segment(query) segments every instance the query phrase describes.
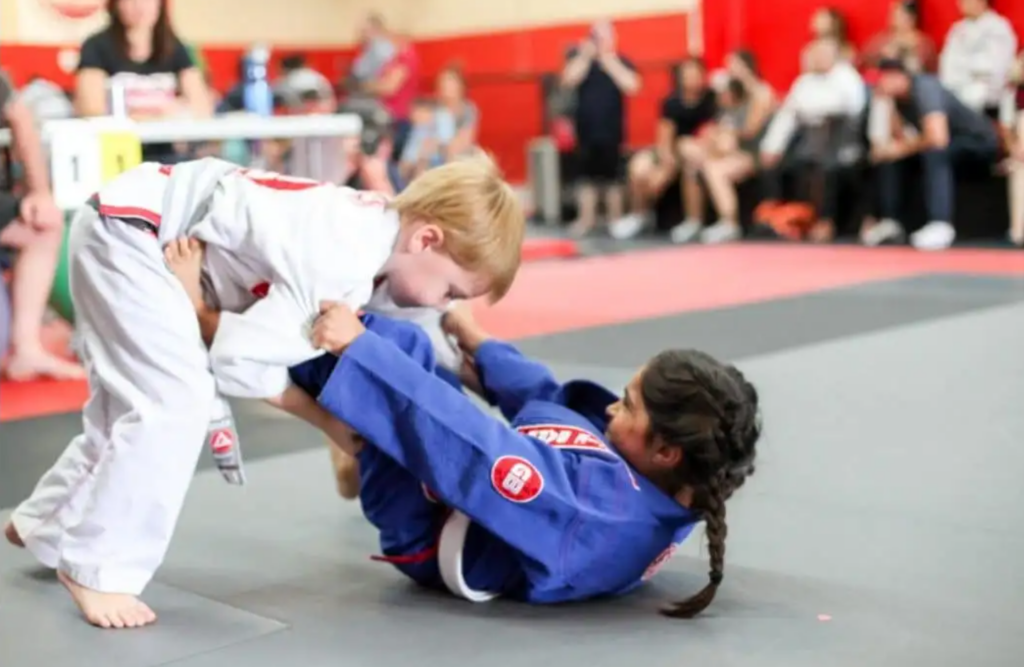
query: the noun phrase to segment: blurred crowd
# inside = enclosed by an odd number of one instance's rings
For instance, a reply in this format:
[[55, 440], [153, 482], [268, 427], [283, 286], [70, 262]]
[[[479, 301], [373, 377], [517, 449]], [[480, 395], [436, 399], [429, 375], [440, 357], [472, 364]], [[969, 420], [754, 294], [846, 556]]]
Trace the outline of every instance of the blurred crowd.
[[[239, 60], [238, 83], [221, 97], [210, 85], [199, 53], [179, 37], [171, 25], [167, 0], [117, 0], [109, 4], [109, 27], [87, 38], [81, 46], [73, 91], [67, 91], [37, 76], [17, 90], [0, 67], [0, 122], [11, 130], [12, 140], [3, 160], [0, 182], [0, 272], [10, 285], [10, 300], [0, 280], [0, 357], [5, 357], [3, 371], [8, 379], [25, 380], [37, 377], [82, 378], [82, 366], [50, 353], [43, 344], [41, 330], [58, 267], [65, 228], [64, 214], [54, 203], [45, 154], [37, 127], [45, 120], [122, 114], [136, 121], [204, 118], [247, 111], [248, 86], [257, 85], [246, 59]], [[274, 114], [326, 114], [355, 110], [378, 129], [371, 143], [366, 136], [318, 139], [152, 144], [143, 146], [143, 160], [170, 163], [211, 154], [251, 166], [338, 182], [361, 188], [397, 192], [421, 171], [476, 150], [478, 110], [467, 96], [465, 82], [458, 67], [446, 67], [436, 78], [433, 97], [421, 97], [417, 55], [411, 42], [389, 31], [381, 16], [370, 14], [359, 27], [359, 51], [345, 80], [334, 82], [307, 65], [301, 52], [282, 58], [279, 77], [270, 83]]]
[[[678, 184], [683, 218], [668, 231], [673, 242], [721, 243], [735, 240], [752, 231], [795, 240], [825, 242], [835, 239], [844, 207], [842, 193], [854, 188], [869, 205], [855, 225], [859, 242], [871, 246], [908, 240], [919, 249], [938, 250], [950, 247], [957, 237], [954, 216], [957, 174], [1008, 175], [1011, 242], [1024, 246], [1024, 54], [1017, 55], [1018, 40], [1010, 23], [983, 0], [958, 0], [962, 16], [939, 47], [921, 30], [917, 3], [901, 0], [892, 4], [889, 23], [859, 53], [848, 37], [846, 20], [839, 11], [825, 6], [812, 16], [809, 41], [800, 56], [801, 73], [787, 92], [774, 91], [759, 75], [756, 54], [741, 50], [728, 55], [723, 71], [709, 72], [701, 58], [689, 58], [675, 70], [675, 90], [662, 102], [653, 146], [626, 148], [624, 100], [642, 85], [627, 53], [618, 52], [613, 25], [597, 22], [586, 39], [570, 51], [561, 78], [562, 88], [573, 93], [566, 116], [571, 122], [570, 150], [576, 175], [578, 217], [570, 229], [579, 236], [594, 231], [603, 207], [609, 235], [621, 240], [635, 237], [652, 227], [655, 203]], [[927, 221], [907, 238], [904, 215], [907, 193], [922, 188]], [[757, 198], [751, 230], [740, 226], [740, 186]]]
[[[558, 141], [573, 165], [577, 217], [569, 229], [577, 236], [595, 233], [602, 218], [612, 238], [629, 239], [650, 232], [660, 203], [672, 196], [680, 203], [667, 233], [675, 243], [726, 243], [756, 232], [808, 242], [830, 242], [848, 222], [850, 188], [868, 205], [854, 222], [857, 239], [868, 246], [907, 241], [919, 249], [941, 250], [955, 243], [957, 179], [965, 172], [1007, 178], [1010, 216], [1009, 240], [1024, 247], [1024, 60], [1011, 24], [984, 0], [958, 0], [962, 16], [939, 46], [921, 30], [917, 4], [902, 0], [892, 4], [889, 23], [859, 51], [849, 38], [844, 15], [827, 6], [813, 14], [808, 42], [800, 55], [801, 73], [786, 92], [777, 91], [760, 76], [756, 54], [742, 49], [729, 54], [721, 70], [709, 72], [703, 60], [692, 56], [673, 70], [674, 91], [661, 104], [651, 146], [627, 146], [626, 100], [644, 85], [628, 54], [619, 50], [612, 22], [596, 22], [585, 39], [568, 50], [559, 81]], [[81, 377], [82, 368], [46, 352], [39, 333], [59, 260], [64, 231], [63, 213], [54, 204], [37, 126], [43, 120], [122, 113], [135, 120], [202, 118], [247, 111], [254, 81], [248, 60], [239, 61], [238, 84], [220, 96], [210, 85], [199, 53], [173, 31], [165, 0], [117, 0], [109, 4], [110, 26], [83, 41], [72, 91], [36, 77], [17, 91], [0, 69], [0, 118], [13, 134], [3, 171], [11, 180], [0, 184], [0, 267], [10, 284], [10, 348], [0, 325], [0, 350], [10, 349], [4, 369], [8, 378]], [[480, 117], [458, 66], [443, 68], [425, 97], [415, 46], [371, 13], [359, 27], [359, 50], [343, 80], [333, 81], [309, 66], [301, 52], [283, 58], [278, 78], [269, 82], [275, 114], [359, 113], [376, 132], [332, 141], [316, 139], [145, 145], [143, 159], [168, 163], [211, 154], [258, 167], [384, 191], [398, 191], [420, 172], [476, 150]], [[925, 204], [926, 221], [907, 238], [906, 200], [919, 197]], [[754, 198], [751, 217], [740, 212]]]

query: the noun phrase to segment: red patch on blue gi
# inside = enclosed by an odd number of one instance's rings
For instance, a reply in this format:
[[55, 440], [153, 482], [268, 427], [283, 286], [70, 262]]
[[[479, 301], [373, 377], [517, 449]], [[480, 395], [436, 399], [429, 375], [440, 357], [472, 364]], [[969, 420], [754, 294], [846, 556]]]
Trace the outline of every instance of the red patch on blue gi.
[[527, 503], [537, 498], [540, 494], [544, 485], [543, 477], [535, 466], [524, 458], [518, 456], [506, 455], [497, 459], [492, 467], [491, 476], [492, 484], [499, 495], [512, 502], [519, 503]]
[[426, 484], [427, 483], [422, 483], [421, 485], [424, 497], [430, 502], [435, 504], [440, 502], [439, 498], [434, 493]]

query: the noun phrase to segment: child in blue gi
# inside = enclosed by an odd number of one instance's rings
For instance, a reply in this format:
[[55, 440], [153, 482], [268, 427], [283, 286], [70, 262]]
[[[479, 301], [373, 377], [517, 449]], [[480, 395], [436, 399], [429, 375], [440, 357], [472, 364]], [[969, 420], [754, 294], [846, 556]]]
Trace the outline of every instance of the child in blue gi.
[[[486, 335], [463, 306], [448, 314], [445, 326], [467, 356], [460, 378], [434, 368], [432, 341], [417, 325], [372, 315], [358, 317], [344, 306], [329, 306], [313, 326], [313, 343], [340, 356], [327, 355], [292, 369], [291, 377], [326, 409], [321, 419], [308, 416], [359, 462], [363, 513], [379, 529], [383, 558], [415, 581], [477, 602], [500, 596], [536, 603], [554, 603], [627, 593], [654, 574], [701, 520], [705, 521], [710, 553], [710, 583], [696, 595], [663, 611], [671, 617], [691, 617], [709, 606], [723, 580], [727, 500], [754, 470], [755, 448], [760, 432], [757, 392], [738, 370], [697, 351], [669, 350], [654, 356], [628, 383], [621, 397], [587, 380], [559, 384], [544, 366], [521, 355], [514, 347]], [[461, 390], [460, 384], [473, 388], [504, 414], [507, 424], [481, 410]], [[338, 437], [339, 419], [360, 436]]]

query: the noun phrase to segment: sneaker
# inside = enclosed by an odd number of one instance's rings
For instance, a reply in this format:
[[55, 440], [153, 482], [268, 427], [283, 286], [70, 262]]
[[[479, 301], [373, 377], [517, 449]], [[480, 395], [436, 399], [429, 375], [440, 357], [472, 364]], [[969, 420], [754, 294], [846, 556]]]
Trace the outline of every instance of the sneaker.
[[905, 231], [902, 225], [898, 222], [892, 219], [882, 219], [873, 225], [863, 230], [860, 236], [860, 240], [865, 246], [872, 247], [876, 247], [885, 243], [894, 243], [901, 242], [905, 237]]
[[697, 238], [703, 227], [701, 222], [696, 220], [686, 220], [672, 228], [670, 231], [670, 238], [673, 243], [682, 244], [691, 242]]
[[700, 234], [701, 243], [711, 244], [728, 243], [740, 239], [742, 235], [742, 231], [740, 227], [736, 222], [728, 220], [721, 220], [702, 230]]
[[948, 249], [956, 239], [956, 232], [951, 223], [943, 221], [932, 221], [911, 235], [911, 244], [919, 250], [932, 251]]
[[643, 232], [646, 226], [646, 218], [643, 214], [635, 213], [623, 217], [617, 220], [610, 222], [608, 228], [609, 235], [614, 239], [619, 240], [629, 240], [634, 238]]

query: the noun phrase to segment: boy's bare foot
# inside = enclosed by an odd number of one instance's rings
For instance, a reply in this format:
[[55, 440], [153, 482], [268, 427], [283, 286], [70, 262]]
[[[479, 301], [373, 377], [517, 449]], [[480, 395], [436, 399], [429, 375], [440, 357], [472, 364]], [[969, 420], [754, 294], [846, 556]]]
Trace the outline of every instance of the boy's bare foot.
[[201, 285], [201, 276], [204, 247], [202, 242], [193, 238], [178, 238], [168, 243], [164, 250], [164, 256], [170, 270], [181, 283], [194, 307], [201, 308], [204, 304]]
[[19, 548], [24, 548], [24, 543], [17, 531], [12, 520], [8, 520], [4, 527], [4, 538], [12, 545]]
[[338, 493], [343, 499], [350, 500], [357, 498], [360, 492], [360, 481], [358, 460], [343, 450], [333, 442], [329, 442], [329, 448], [331, 455], [331, 459], [335, 474]]
[[4, 374], [10, 381], [23, 382], [45, 377], [60, 380], [77, 380], [86, 378], [86, 372], [83, 366], [78, 363], [53, 354], [41, 348], [37, 350], [25, 351], [14, 350], [4, 366]]
[[65, 573], [58, 571], [58, 578], [67, 589], [86, 620], [91, 624], [100, 628], [113, 629], [136, 628], [151, 624], [157, 620], [156, 614], [134, 595], [103, 593], [86, 588], [74, 581]]

